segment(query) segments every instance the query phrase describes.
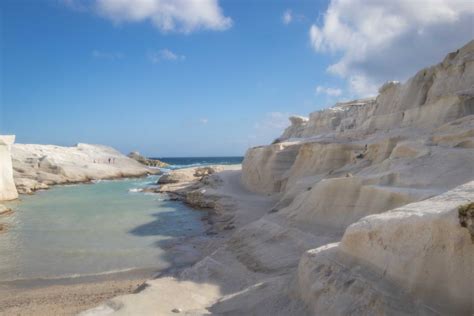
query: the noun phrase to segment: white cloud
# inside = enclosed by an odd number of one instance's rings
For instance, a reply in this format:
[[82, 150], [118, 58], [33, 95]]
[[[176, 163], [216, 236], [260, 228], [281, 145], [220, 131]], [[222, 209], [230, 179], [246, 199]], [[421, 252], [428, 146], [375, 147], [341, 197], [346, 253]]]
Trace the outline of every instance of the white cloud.
[[92, 56], [95, 58], [100, 59], [114, 60], [121, 59], [125, 56], [122, 53], [118, 52], [109, 52], [97, 50], [93, 50], [92, 52]]
[[292, 10], [290, 9], [288, 9], [284, 11], [282, 17], [281, 16], [282, 22], [283, 24], [288, 25], [291, 23], [298, 22], [303, 22], [307, 21], [307, 18], [302, 14], [296, 13]]
[[325, 94], [331, 97], [336, 97], [341, 95], [342, 94], [342, 90], [338, 88], [334, 88], [321, 86], [317, 86], [316, 89], [316, 94]]
[[217, 0], [96, 0], [96, 7], [99, 14], [117, 23], [126, 22], [134, 22], [149, 21], [160, 30], [165, 32], [174, 31], [186, 33], [201, 29], [218, 30], [225, 30], [232, 26], [232, 19], [224, 16]]
[[209, 120], [206, 118], [201, 118], [199, 121], [200, 123], [204, 125], [208, 123]]
[[282, 18], [282, 22], [286, 25], [290, 24], [292, 22], [293, 18], [292, 10], [288, 9], [283, 14]]
[[187, 58], [183, 55], [180, 55], [175, 53], [168, 49], [163, 49], [156, 52], [149, 52], [148, 55], [149, 60], [153, 63], [156, 64], [162, 61], [183, 61]]
[[228, 29], [232, 26], [232, 18], [224, 16], [218, 0], [61, 0], [65, 5], [73, 9], [84, 11], [92, 11], [103, 17], [112, 21], [117, 24], [124, 23], [143, 22], [147, 21], [163, 32], [173, 32], [190, 33], [199, 30], [211, 30], [220, 31]]
[[352, 93], [358, 96], [363, 96], [375, 93], [377, 87], [387, 80], [404, 80], [418, 69], [440, 61], [447, 53], [460, 47], [474, 37], [474, 5], [469, 0], [409, 0], [387, 1], [361, 0], [331, 0], [328, 8], [324, 14], [321, 25], [312, 24], [309, 34], [312, 47], [318, 52], [334, 54], [339, 59], [326, 70], [330, 73], [347, 79]]

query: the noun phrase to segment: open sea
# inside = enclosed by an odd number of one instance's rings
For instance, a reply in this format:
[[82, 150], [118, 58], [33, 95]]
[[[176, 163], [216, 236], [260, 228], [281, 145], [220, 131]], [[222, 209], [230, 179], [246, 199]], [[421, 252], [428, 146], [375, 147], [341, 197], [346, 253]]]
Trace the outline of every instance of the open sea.
[[[201, 220], [204, 212], [191, 209], [180, 202], [167, 200], [160, 194], [140, 192], [142, 188], [155, 184], [159, 176], [150, 176], [143, 178], [98, 181], [90, 184], [55, 186], [49, 190], [37, 192], [33, 195], [22, 195], [18, 200], [4, 204], [14, 210], [13, 214], [1, 220], [8, 225], [8, 230], [0, 235], [0, 281], [7, 281], [53, 279], [101, 275], [119, 272], [146, 269], [161, 270], [170, 267], [171, 261], [162, 245], [171, 239], [202, 234], [205, 228]], [[170, 169], [213, 164], [234, 164], [241, 163], [242, 157], [205, 157], [201, 158], [159, 158], [170, 164]]]
[[170, 169], [178, 169], [188, 167], [203, 166], [217, 164], [229, 165], [234, 164], [241, 164], [243, 160], [243, 156], [234, 156], [232, 157], [176, 157], [150, 158], [153, 159], [157, 159], [166, 163], [170, 164]]

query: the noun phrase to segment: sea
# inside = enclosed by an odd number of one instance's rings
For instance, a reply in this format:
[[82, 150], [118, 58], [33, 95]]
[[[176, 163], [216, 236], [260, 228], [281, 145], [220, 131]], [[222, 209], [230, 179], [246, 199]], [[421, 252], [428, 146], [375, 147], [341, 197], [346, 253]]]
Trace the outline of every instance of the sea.
[[233, 156], [231, 157], [164, 157], [162, 158], [158, 157], [154, 157], [150, 159], [157, 159], [166, 163], [170, 164], [170, 169], [178, 169], [188, 167], [204, 166], [216, 164], [228, 165], [237, 164], [241, 164], [244, 158], [240, 156]]
[[[23, 195], [17, 200], [5, 204], [15, 212], [1, 221], [9, 228], [0, 235], [0, 282], [9, 282], [23, 280], [43, 280], [97, 276], [130, 271], [161, 271], [173, 265], [165, 246], [172, 239], [189, 237], [203, 234], [205, 228], [202, 219], [205, 214], [201, 211], [196, 211], [177, 201], [169, 201], [163, 194], [142, 192], [145, 187], [155, 185], [159, 176], [149, 176], [142, 178], [97, 181], [93, 183], [55, 186], [48, 190], [37, 192], [33, 195]], [[169, 169], [177, 169], [192, 166], [204, 166], [212, 164], [240, 164], [244, 157], [218, 157], [168, 158], [158, 158], [170, 164]]]

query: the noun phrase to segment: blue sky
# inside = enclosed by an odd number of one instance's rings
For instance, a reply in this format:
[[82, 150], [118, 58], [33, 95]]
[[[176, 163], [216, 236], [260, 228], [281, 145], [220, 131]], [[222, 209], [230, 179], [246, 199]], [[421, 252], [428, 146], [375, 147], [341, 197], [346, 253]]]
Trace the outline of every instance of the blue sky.
[[[365, 96], [374, 93], [377, 85], [386, 80], [403, 80], [418, 68], [439, 61], [446, 53], [473, 38], [471, 5], [463, 0], [453, 7], [448, 3], [445, 15], [433, 12], [434, 19], [425, 21], [414, 18], [403, 8], [387, 8], [406, 19], [408, 24], [389, 25], [389, 31], [374, 35], [376, 41], [360, 27], [360, 20], [348, 20], [344, 1], [224, 1], [206, 0], [194, 8], [196, 0], [171, 1], [172, 11], [164, 11], [162, 3], [169, 0], [65, 0], [7, 0], [1, 2], [1, 80], [0, 133], [16, 134], [19, 143], [43, 143], [70, 145], [80, 142], [108, 144], [124, 152], [136, 150], [151, 156], [191, 156], [242, 155], [249, 146], [267, 143], [280, 134], [286, 124], [287, 115], [308, 113], [332, 105], [336, 100]], [[425, 45], [411, 45], [414, 50], [426, 49], [426, 42], [436, 48], [408, 65], [396, 57], [373, 61], [373, 46], [382, 53], [401, 41], [421, 42]], [[330, 20], [329, 5], [339, 10], [340, 23], [334, 27]], [[366, 48], [362, 57], [354, 53], [361, 44]], [[449, 28], [434, 41], [435, 30]], [[407, 57], [407, 51], [397, 51], [397, 56]], [[418, 39], [411, 36], [413, 27], [418, 31]], [[344, 23], [353, 28], [349, 36]], [[453, 37], [463, 28], [467, 32]], [[358, 40], [352, 44], [348, 38]]]

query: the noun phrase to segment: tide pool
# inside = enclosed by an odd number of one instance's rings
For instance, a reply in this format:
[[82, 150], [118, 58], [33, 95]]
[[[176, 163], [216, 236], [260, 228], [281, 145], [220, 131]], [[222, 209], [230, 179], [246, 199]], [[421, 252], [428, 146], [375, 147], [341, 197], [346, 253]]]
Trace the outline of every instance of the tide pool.
[[157, 176], [147, 178], [103, 181], [92, 184], [85, 184], [58, 186], [46, 191], [37, 192], [30, 196], [21, 196], [19, 200], [5, 205], [15, 210], [14, 214], [3, 220], [9, 225], [8, 231], [0, 235], [0, 281], [28, 279], [44, 279], [104, 274], [129, 270], [152, 268], [158, 270], [167, 268], [170, 264], [166, 259], [165, 251], [160, 247], [160, 243], [171, 238], [190, 236], [202, 233], [204, 229], [201, 219], [202, 213], [191, 209], [179, 202], [164, 200], [164, 195], [138, 192], [140, 188], [156, 183]]

